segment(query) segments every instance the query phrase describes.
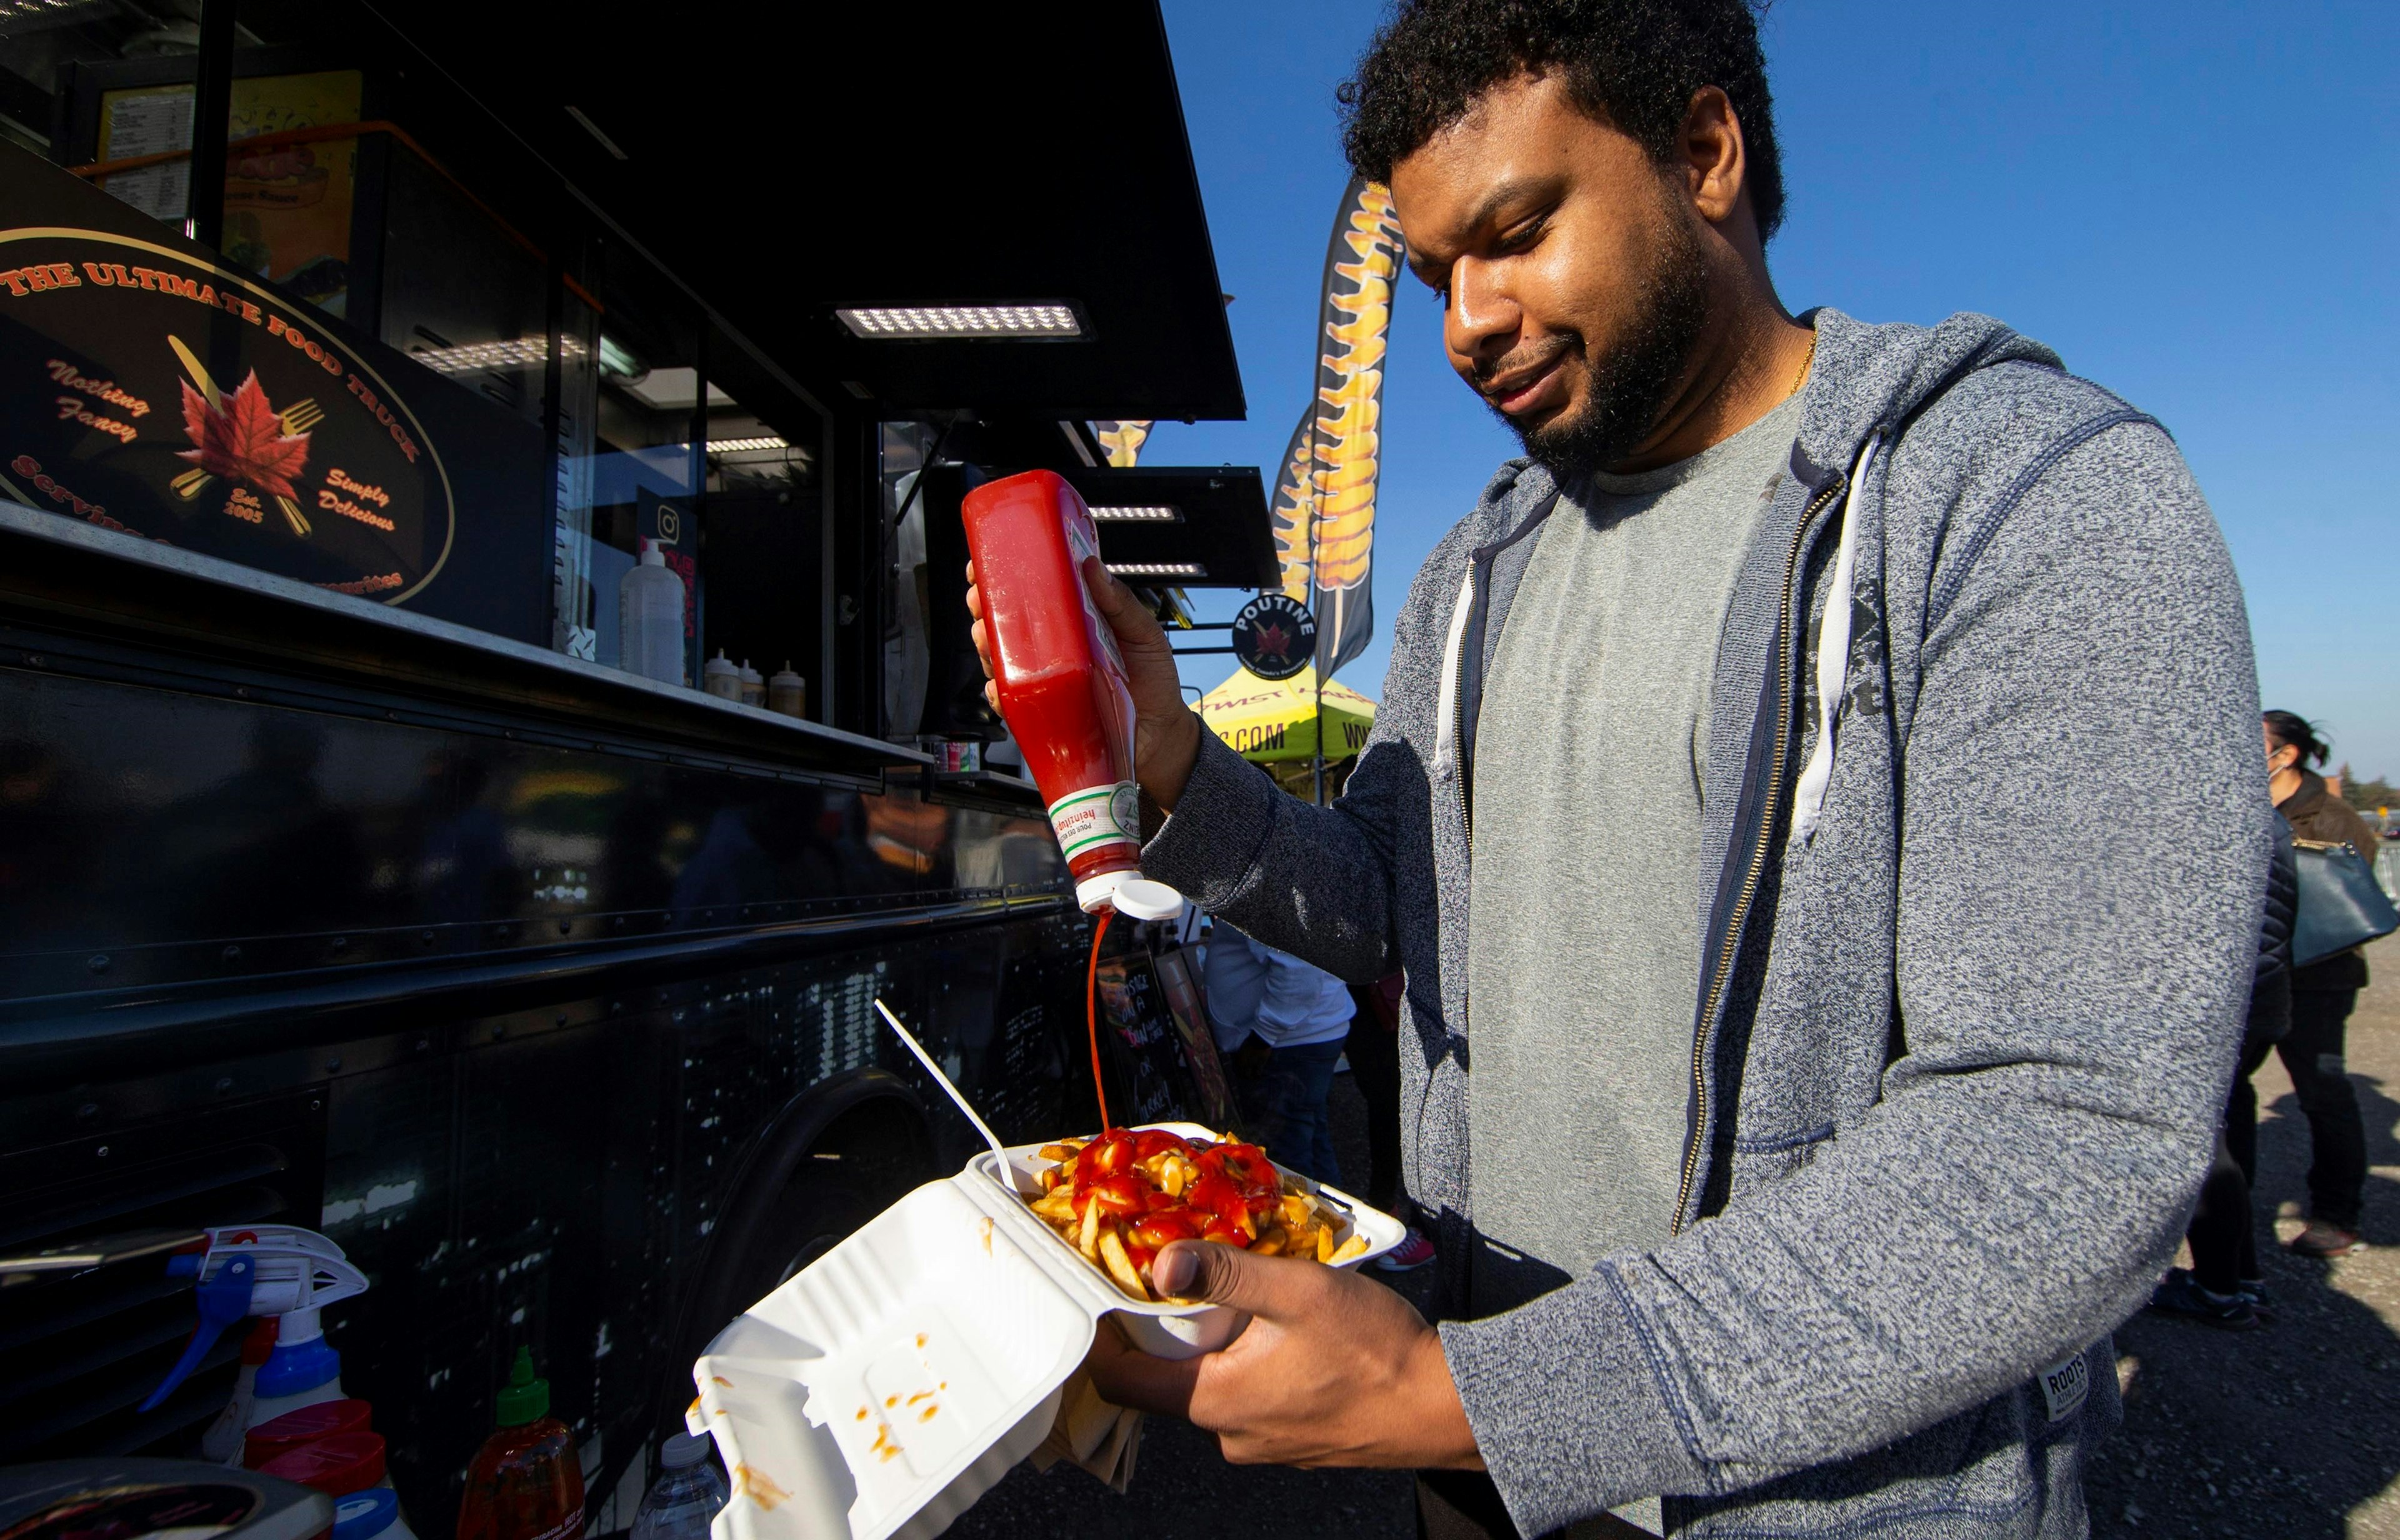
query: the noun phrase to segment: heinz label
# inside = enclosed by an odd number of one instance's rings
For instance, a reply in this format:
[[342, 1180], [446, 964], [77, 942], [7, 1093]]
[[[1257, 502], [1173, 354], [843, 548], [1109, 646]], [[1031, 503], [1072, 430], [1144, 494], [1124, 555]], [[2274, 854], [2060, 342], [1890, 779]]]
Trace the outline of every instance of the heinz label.
[[1128, 780], [1111, 786], [1093, 787], [1061, 798], [1047, 810], [1062, 852], [1070, 861], [1077, 855], [1111, 843], [1138, 844], [1139, 803], [1136, 784]]

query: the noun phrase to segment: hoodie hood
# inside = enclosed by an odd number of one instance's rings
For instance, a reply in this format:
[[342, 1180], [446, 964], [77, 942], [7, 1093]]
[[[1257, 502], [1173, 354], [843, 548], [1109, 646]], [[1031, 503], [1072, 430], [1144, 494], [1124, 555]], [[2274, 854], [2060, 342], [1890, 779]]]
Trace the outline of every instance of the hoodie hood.
[[2061, 370], [2062, 361], [2052, 349], [1986, 316], [1963, 311], [1929, 329], [1909, 324], [1865, 324], [1830, 307], [1804, 314], [1818, 334], [1816, 358], [1804, 390], [1793, 469], [1812, 487], [1852, 463], [1869, 437], [1879, 429], [1889, 443], [1910, 418], [1974, 370], [2013, 361]]

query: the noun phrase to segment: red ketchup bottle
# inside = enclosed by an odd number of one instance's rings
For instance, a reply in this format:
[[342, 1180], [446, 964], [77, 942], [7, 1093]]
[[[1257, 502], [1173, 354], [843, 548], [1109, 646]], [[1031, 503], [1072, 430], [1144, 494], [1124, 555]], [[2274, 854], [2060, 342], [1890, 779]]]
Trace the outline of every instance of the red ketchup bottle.
[[1135, 713], [1116, 640], [1088, 595], [1082, 575], [1084, 560], [1098, 554], [1098, 532], [1081, 497], [1058, 475], [1037, 470], [988, 484], [968, 492], [963, 504], [965, 530], [991, 651], [1001, 709], [1044, 802], [1084, 912], [1115, 907], [1120, 888], [1139, 878], [1139, 808], [1132, 756]]

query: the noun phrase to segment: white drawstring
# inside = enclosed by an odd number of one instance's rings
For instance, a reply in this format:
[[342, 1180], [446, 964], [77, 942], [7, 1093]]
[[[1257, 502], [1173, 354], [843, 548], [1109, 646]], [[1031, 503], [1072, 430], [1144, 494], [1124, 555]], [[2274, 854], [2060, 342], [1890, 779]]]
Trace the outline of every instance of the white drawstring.
[[1857, 523], [1853, 516], [1857, 498], [1880, 441], [1880, 433], [1872, 436], [1860, 453], [1843, 505], [1839, 542], [1817, 640], [1816, 680], [1820, 729], [1795, 794], [1792, 838], [1805, 846], [1810, 840], [1820, 815], [1833, 768], [1836, 725], [1844, 699], [1850, 639]]
[[1437, 777], [1461, 771], [1454, 760], [1463, 746], [1453, 742], [1458, 691], [1461, 687], [1462, 655], [1465, 634], [1472, 611], [1474, 595], [1474, 569], [1471, 557], [1455, 600], [1446, 639], [1438, 691], [1434, 767]]

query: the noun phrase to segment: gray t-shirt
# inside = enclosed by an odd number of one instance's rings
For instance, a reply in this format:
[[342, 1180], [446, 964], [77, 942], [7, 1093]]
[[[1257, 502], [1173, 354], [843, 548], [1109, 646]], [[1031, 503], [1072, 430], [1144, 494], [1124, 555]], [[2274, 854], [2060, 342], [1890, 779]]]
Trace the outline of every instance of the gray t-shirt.
[[1662, 1244], [1670, 1234], [1684, 1152], [1699, 966], [1698, 867], [1711, 688], [1721, 629], [1742, 557], [1788, 461], [1799, 414], [1796, 395], [1735, 436], [1680, 463], [1633, 476], [1596, 475], [1548, 520], [1507, 617], [1478, 728], [1474, 772], [1475, 823], [1468, 950], [1470, 1182], [1476, 1229], [1488, 1238], [1563, 1273], [1478, 1254], [1474, 1310], [1486, 1315], [1583, 1274], [1604, 1255]]

